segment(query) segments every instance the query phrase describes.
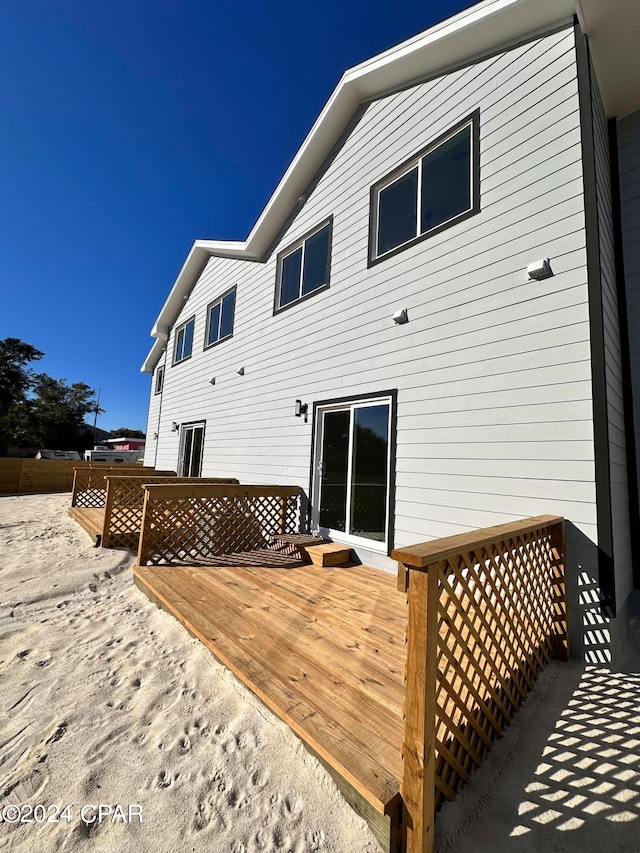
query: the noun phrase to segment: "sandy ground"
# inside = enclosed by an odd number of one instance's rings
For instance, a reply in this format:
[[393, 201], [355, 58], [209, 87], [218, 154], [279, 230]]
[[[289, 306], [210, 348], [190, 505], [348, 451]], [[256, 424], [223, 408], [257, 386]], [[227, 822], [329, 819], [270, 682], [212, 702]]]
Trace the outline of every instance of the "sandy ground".
[[[69, 495], [0, 497], [0, 808], [15, 804], [44, 805], [47, 810], [22, 809], [21, 820], [44, 819], [48, 822], [0, 823], [0, 851], [91, 851], [95, 853], [270, 853], [374, 853], [379, 847], [363, 821], [346, 805], [329, 777], [285, 725], [278, 720], [171, 617], [155, 608], [132, 584], [129, 568], [134, 560], [125, 552], [92, 548], [91, 539], [66, 515]], [[115, 810], [98, 820], [100, 803]], [[5, 809], [5, 819], [14, 820], [17, 812]]]

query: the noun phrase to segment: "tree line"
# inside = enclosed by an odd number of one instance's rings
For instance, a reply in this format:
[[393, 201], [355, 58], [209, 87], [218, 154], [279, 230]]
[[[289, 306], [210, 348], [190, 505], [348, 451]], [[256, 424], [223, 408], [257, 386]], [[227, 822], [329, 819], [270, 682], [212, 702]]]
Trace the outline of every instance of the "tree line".
[[29, 366], [43, 358], [44, 353], [33, 346], [17, 338], [0, 339], [0, 455], [16, 454], [36, 449], [76, 450], [80, 452], [94, 444], [93, 431], [83, 422], [88, 413], [103, 412], [97, 405], [96, 394], [87, 384], [80, 382], [69, 385], [65, 379], [55, 379], [44, 373], [37, 373]]

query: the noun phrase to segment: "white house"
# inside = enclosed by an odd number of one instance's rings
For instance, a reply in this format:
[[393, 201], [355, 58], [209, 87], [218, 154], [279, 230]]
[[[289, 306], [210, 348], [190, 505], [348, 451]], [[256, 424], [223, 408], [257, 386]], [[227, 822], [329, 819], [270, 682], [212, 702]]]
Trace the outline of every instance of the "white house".
[[309, 499], [309, 525], [354, 548], [362, 562], [392, 569], [391, 548], [543, 513], [567, 518], [573, 642], [592, 660], [604, 660], [623, 638], [632, 590], [640, 584], [638, 549], [638, 479], [635, 459], [640, 433], [640, 42], [640, 6], [634, 1], [563, 0], [486, 0], [345, 73], [245, 242], [196, 240], [152, 328], [155, 341], [142, 369], [153, 374], [144, 463], [190, 475], [235, 476], [242, 482], [302, 485]]

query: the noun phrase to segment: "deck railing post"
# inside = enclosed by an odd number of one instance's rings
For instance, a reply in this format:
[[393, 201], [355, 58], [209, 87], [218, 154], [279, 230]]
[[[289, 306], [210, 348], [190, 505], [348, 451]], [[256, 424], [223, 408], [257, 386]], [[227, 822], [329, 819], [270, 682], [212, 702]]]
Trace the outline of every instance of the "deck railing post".
[[438, 575], [437, 564], [422, 570], [399, 563], [399, 581], [406, 587], [408, 607], [405, 718], [405, 728], [403, 748], [404, 767], [402, 787], [403, 807], [403, 830], [407, 853], [434, 853], [435, 791], [435, 746], [437, 647]]
[[78, 479], [79, 469], [75, 467], [74, 472], [72, 491], [71, 507], [75, 507], [77, 499]]
[[552, 645], [554, 658], [568, 662], [570, 654], [569, 643], [566, 583], [566, 553], [565, 522], [563, 520], [551, 526], [551, 545], [554, 562], [552, 569], [554, 576], [553, 582], [554, 602], [555, 632]]
[[114, 494], [116, 486], [106, 474], [105, 477], [106, 488], [105, 509], [105, 513], [103, 527], [103, 536], [102, 543], [103, 547], [109, 547], [110, 543], [110, 524], [114, 502]]
[[137, 565], [142, 566], [146, 564], [148, 546], [147, 542], [149, 531], [147, 521], [147, 509], [150, 495], [148, 489], [143, 486], [144, 492], [144, 500], [141, 523], [137, 561]]

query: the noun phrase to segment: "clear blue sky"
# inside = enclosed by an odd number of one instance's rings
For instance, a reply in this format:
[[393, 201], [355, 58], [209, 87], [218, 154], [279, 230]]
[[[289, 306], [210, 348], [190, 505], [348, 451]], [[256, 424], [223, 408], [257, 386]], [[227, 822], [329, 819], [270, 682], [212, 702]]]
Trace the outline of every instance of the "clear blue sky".
[[195, 238], [244, 240], [344, 70], [473, 4], [470, 0], [393, 1], [327, 0], [320, 4], [288, 0], [172, 0], [5, 0], [0, 11], [0, 338], [19, 337], [44, 351], [47, 357], [34, 368], [70, 382], [83, 381], [100, 392], [105, 413], [97, 423], [107, 430], [123, 426], [145, 430], [150, 378], [138, 371], [152, 343], [148, 333]]

